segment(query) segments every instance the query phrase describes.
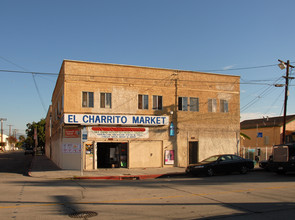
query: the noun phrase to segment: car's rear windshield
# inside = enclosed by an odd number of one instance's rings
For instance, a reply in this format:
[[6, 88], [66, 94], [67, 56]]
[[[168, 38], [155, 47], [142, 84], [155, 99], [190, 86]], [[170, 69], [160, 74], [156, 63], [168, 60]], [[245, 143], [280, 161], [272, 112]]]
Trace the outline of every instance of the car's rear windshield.
[[220, 156], [212, 156], [204, 160], [202, 161], [204, 162], [210, 162], [217, 161], [219, 157]]

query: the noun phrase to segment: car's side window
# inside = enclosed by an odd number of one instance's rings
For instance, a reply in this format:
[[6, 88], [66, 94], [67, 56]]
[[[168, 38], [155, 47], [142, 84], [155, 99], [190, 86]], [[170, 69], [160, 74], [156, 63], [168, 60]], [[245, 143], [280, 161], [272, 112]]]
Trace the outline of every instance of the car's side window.
[[231, 156], [228, 155], [220, 157], [220, 161], [227, 161], [232, 160]]
[[232, 156], [233, 160], [242, 160], [242, 158], [234, 155]]

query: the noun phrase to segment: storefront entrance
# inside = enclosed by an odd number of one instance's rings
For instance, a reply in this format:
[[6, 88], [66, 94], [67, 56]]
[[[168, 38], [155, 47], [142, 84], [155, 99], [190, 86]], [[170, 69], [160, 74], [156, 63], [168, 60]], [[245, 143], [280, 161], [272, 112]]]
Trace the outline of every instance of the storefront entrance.
[[128, 144], [126, 143], [118, 143], [112, 142], [114, 143], [102, 142], [98, 142], [97, 145], [97, 168], [127, 168], [127, 156]]

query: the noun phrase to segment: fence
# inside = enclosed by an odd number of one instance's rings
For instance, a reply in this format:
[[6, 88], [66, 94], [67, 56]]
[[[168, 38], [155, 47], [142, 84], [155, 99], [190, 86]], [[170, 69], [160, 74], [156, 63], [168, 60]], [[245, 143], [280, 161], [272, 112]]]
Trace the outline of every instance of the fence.
[[242, 158], [250, 159], [256, 161], [268, 160], [270, 155], [272, 155], [272, 147], [257, 147], [253, 148], [249, 147], [241, 147], [240, 156], [244, 157]]

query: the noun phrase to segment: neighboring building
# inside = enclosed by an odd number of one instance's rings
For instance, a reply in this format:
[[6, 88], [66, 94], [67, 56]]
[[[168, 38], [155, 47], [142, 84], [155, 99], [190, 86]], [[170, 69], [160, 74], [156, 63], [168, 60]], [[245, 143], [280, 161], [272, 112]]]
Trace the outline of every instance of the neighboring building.
[[[6, 151], [14, 150], [14, 145], [9, 143], [8, 140], [9, 136], [8, 136], [4, 134], [3, 135], [3, 141], [5, 144], [5, 146], [0, 148], [3, 150]], [[0, 135], [0, 143], [1, 141], [1, 133]]]
[[[275, 117], [258, 119], [246, 120], [241, 123], [241, 132], [251, 138], [250, 140], [245, 138], [241, 142], [241, 154], [247, 155], [246, 151], [254, 153], [253, 156], [258, 156], [262, 159], [267, 159], [272, 153], [272, 146], [278, 144], [282, 144], [282, 137], [284, 120], [283, 115], [279, 117]], [[287, 142], [291, 141], [291, 135], [295, 130], [295, 115], [290, 115], [286, 117], [286, 136], [287, 136], [286, 140]]]
[[239, 152], [240, 118], [240, 104], [239, 77], [235, 76], [176, 70], [100, 63], [86, 62], [65, 60], [62, 65], [52, 97], [52, 105], [49, 109], [46, 120], [46, 155], [54, 161], [62, 169], [83, 169], [90, 170], [99, 168], [118, 167], [134, 168], [175, 166], [184, 167], [214, 154], [229, 153], [235, 153]]

